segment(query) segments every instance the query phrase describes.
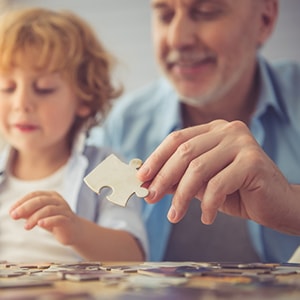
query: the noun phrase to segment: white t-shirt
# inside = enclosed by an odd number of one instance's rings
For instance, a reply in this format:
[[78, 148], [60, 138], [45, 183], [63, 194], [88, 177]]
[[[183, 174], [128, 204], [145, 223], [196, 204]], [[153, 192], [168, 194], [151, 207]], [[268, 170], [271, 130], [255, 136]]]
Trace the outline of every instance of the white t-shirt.
[[78, 261], [79, 257], [71, 248], [63, 245], [56, 240], [51, 233], [37, 226], [30, 230], [24, 230], [25, 219], [16, 220], [12, 219], [9, 214], [10, 206], [25, 195], [33, 191], [40, 190], [54, 190], [63, 196], [63, 185], [66, 166], [64, 166], [53, 174], [46, 178], [38, 180], [25, 181], [16, 178], [10, 175], [7, 177], [1, 190], [0, 201], [0, 259], [12, 262], [45, 262], [45, 253], [47, 253], [48, 262], [65, 262]]

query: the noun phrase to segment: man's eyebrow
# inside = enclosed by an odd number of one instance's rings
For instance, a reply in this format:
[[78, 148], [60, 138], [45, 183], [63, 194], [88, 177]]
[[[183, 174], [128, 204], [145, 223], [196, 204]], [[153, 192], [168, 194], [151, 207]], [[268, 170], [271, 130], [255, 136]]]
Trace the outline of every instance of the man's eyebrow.
[[213, 3], [218, 4], [216, 3], [222, 4], [223, 2], [223, 4], [227, 2], [226, 0], [194, 0], [190, 3], [193, 5], [203, 4], [208, 3]]
[[152, 10], [153, 9], [162, 9], [167, 7], [167, 4], [165, 2], [161, 1], [155, 1], [151, 3]]
[[193, 3], [195, 5], [207, 3], [212, 3], [210, 2], [216, 3], [221, 2], [223, 1], [215, 0], [194, 0]]
[[[152, 1], [151, 6], [154, 9], [160, 9], [168, 7], [168, 3], [167, 5], [164, 1]], [[198, 5], [209, 2], [221, 2], [218, 0], [195, 0], [190, 4], [194, 5]]]

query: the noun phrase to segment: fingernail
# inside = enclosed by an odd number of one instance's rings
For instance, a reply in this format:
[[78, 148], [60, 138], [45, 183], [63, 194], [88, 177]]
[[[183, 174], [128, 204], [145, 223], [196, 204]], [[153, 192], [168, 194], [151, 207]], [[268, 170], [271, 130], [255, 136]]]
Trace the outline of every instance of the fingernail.
[[208, 225], [209, 224], [207, 219], [206, 215], [203, 215], [202, 213], [201, 219], [202, 223], [206, 225]]
[[171, 222], [175, 220], [176, 216], [176, 211], [174, 207], [172, 205], [170, 209], [169, 208], [168, 216], [167, 216], [169, 220], [170, 222], [171, 220]]
[[148, 194], [146, 198], [148, 202], [152, 202], [154, 199], [156, 195], [156, 191], [154, 189], [148, 188]]
[[207, 214], [202, 214], [202, 215], [201, 219], [203, 224], [207, 225], [211, 225], [212, 224], [214, 219], [213, 216], [206, 213]]
[[145, 165], [142, 165], [140, 169], [138, 171], [138, 176], [143, 178], [144, 181], [146, 179], [150, 172], [150, 168]]

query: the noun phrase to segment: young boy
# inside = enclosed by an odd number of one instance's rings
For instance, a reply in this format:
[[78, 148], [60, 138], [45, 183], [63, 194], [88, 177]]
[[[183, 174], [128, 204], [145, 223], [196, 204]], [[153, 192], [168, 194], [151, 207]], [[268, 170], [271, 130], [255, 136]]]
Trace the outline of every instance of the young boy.
[[17, 262], [42, 261], [112, 260], [137, 261], [145, 259], [147, 252], [147, 240], [144, 226], [140, 217], [140, 200], [133, 198], [125, 209], [108, 202], [104, 194], [96, 195], [84, 184], [83, 179], [99, 162], [109, 155], [110, 151], [86, 145], [85, 140], [89, 129], [106, 115], [113, 101], [120, 93], [111, 83], [112, 57], [103, 47], [88, 24], [77, 16], [69, 12], [57, 12], [39, 8], [29, 8], [7, 12], [0, 20], [0, 133], [7, 144], [0, 154], [0, 259]]

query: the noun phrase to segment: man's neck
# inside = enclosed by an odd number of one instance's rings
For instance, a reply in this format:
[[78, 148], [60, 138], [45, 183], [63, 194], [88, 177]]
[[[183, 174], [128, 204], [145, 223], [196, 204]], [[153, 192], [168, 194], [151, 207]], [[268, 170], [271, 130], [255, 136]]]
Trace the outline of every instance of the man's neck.
[[181, 106], [182, 118], [184, 127], [194, 126], [210, 122], [217, 119], [223, 119], [228, 121], [239, 120], [249, 124], [257, 103], [259, 86], [259, 78], [256, 74], [255, 79], [247, 90], [241, 90], [232, 92], [222, 99], [204, 104], [198, 107], [193, 106], [186, 104], [182, 102]]

